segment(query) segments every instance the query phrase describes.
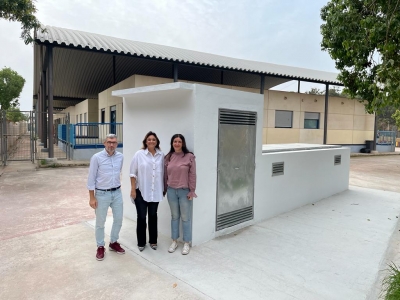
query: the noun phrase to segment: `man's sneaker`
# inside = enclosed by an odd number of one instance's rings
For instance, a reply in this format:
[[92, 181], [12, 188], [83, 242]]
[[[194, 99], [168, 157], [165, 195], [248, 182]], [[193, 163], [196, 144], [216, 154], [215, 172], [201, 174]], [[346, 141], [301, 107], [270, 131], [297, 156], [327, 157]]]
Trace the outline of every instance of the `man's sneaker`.
[[169, 253], [173, 253], [176, 249], [178, 247], [178, 243], [175, 241], [173, 241], [168, 250]]
[[140, 251], [141, 253], [145, 248], [145, 246], [138, 246], [138, 248]]
[[188, 242], [187, 244], [185, 241], [182, 251], [182, 255], [186, 255], [189, 254], [190, 250], [190, 246]]
[[110, 243], [109, 245], [109, 249], [110, 251], [114, 251], [118, 254], [125, 254], [125, 250], [122, 248], [118, 242], [113, 242], [115, 243]]
[[99, 261], [102, 261], [104, 259], [105, 255], [105, 250], [104, 246], [99, 246], [97, 249], [96, 259]]

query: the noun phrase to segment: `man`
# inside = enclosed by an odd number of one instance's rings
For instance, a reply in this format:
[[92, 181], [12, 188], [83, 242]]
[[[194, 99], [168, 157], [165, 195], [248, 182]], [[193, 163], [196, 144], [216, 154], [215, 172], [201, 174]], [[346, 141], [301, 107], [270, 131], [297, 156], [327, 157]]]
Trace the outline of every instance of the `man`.
[[109, 206], [111, 207], [113, 215], [113, 223], [110, 238], [109, 250], [114, 251], [118, 254], [124, 254], [125, 250], [120, 245], [117, 241], [119, 237], [119, 233], [122, 225], [123, 213], [123, 201], [120, 186], [120, 177], [123, 161], [123, 155], [119, 152], [115, 150], [118, 145], [116, 134], [108, 134], [105, 139], [104, 143], [105, 149], [93, 155], [90, 161], [89, 173], [87, 187], [88, 187], [90, 199], [89, 204], [95, 210], [96, 218], [95, 234], [97, 245], [97, 250], [96, 259], [100, 261], [105, 257], [104, 227]]

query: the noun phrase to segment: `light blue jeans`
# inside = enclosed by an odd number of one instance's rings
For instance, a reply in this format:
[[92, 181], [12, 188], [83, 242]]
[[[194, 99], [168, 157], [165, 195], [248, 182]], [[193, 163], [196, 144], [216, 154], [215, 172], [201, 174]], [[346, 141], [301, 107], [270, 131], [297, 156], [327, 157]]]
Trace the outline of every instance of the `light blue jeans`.
[[167, 196], [171, 212], [171, 239], [176, 240], [180, 237], [179, 232], [180, 218], [182, 218], [183, 238], [183, 242], [191, 242], [192, 238], [191, 218], [192, 210], [193, 200], [187, 200], [187, 194], [189, 193], [189, 189], [175, 189], [168, 186], [167, 192]]
[[111, 207], [113, 215], [113, 223], [110, 238], [110, 242], [112, 243], [117, 241], [119, 237], [119, 233], [122, 225], [123, 215], [123, 201], [122, 196], [121, 189], [113, 191], [103, 191], [95, 190], [95, 196], [97, 200], [97, 208], [95, 209], [96, 219], [95, 234], [97, 246], [105, 246], [104, 237], [104, 227], [107, 215], [108, 208]]

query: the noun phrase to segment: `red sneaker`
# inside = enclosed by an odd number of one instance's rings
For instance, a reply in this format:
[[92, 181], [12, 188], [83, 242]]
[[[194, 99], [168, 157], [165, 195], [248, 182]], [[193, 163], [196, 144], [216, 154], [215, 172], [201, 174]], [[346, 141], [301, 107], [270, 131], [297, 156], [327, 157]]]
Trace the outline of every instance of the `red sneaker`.
[[99, 261], [102, 261], [104, 259], [105, 255], [105, 248], [103, 246], [99, 246], [97, 249], [96, 259]]
[[110, 243], [109, 245], [109, 249], [110, 251], [114, 251], [118, 254], [125, 254], [125, 250], [122, 248], [118, 242], [113, 242], [115, 243]]

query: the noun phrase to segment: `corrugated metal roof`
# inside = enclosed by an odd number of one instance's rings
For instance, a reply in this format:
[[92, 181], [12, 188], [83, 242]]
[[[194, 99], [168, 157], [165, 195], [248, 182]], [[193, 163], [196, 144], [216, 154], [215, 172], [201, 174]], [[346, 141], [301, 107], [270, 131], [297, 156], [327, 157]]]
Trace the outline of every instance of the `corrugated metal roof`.
[[36, 36], [36, 42], [41, 43], [48, 43], [86, 49], [116, 53], [141, 57], [164, 60], [202, 66], [218, 68], [235, 71], [249, 72], [274, 76], [281, 76], [287, 78], [327, 83], [339, 85], [342, 83], [337, 80], [337, 73], [328, 72], [287, 66], [247, 60], [228, 57], [195, 51], [160, 45], [134, 41], [74, 30], [61, 28], [50, 26], [45, 26], [46, 32], [37, 31]]

